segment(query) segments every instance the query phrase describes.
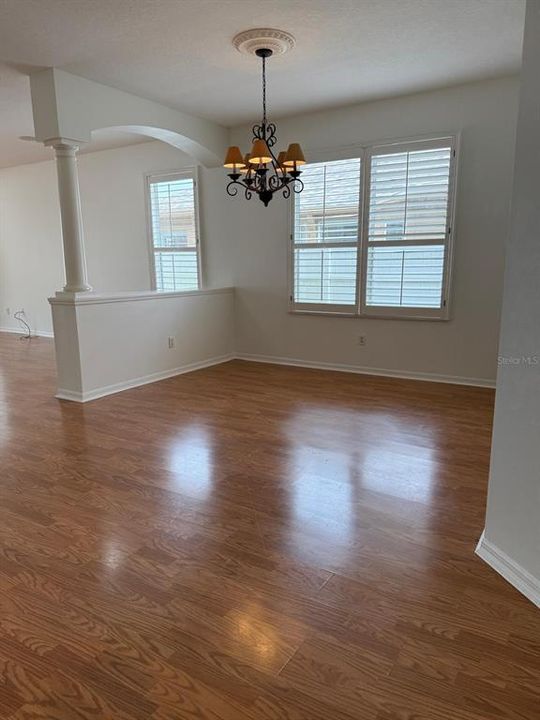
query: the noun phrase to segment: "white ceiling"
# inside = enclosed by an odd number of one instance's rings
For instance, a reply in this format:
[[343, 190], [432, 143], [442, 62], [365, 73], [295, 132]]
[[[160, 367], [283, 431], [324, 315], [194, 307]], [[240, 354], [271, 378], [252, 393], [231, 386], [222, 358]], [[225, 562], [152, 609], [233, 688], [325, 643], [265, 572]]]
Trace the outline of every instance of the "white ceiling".
[[[231, 45], [232, 36], [244, 29], [267, 26], [280, 28], [295, 34], [298, 46], [287, 55], [269, 61], [269, 106], [272, 117], [417, 91], [515, 72], [519, 69], [525, 0], [0, 0], [0, 103], [0, 167], [47, 158], [50, 152], [33, 143], [18, 141], [17, 136], [33, 134], [27, 74], [30, 70], [52, 66], [153, 99], [170, 106], [229, 125], [256, 119], [260, 111], [259, 65], [257, 59], [239, 54]], [[135, 137], [108, 133], [97, 140], [102, 148], [135, 141]]]

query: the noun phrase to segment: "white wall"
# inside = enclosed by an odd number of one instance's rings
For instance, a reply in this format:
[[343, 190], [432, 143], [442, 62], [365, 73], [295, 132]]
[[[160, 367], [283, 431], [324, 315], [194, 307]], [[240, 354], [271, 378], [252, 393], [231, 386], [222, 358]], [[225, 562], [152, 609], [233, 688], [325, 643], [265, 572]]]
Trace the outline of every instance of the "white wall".
[[[495, 379], [505, 240], [508, 231], [518, 87], [517, 78], [501, 79], [286, 119], [278, 122], [279, 148], [293, 141], [301, 141], [309, 159], [318, 160], [318, 154], [352, 145], [445, 132], [462, 131], [458, 184], [452, 319], [448, 322], [405, 321], [290, 315], [287, 311], [287, 247], [289, 231], [288, 203], [281, 198], [274, 198], [267, 209], [255, 200], [232, 199], [231, 232], [235, 238], [235, 280], [237, 303], [237, 348], [241, 354], [388, 370], [397, 373], [418, 373], [492, 383]], [[250, 135], [249, 127], [235, 129], [232, 142], [246, 148]], [[367, 346], [358, 346], [358, 335], [367, 335]]]
[[13, 319], [13, 312], [24, 309], [33, 329], [52, 332], [50, 309], [47, 302], [48, 295], [63, 285], [62, 245], [56, 180], [53, 163], [40, 163], [32, 165], [26, 165], [0, 171], [0, 328], [20, 328], [19, 324]]
[[528, 1], [526, 16], [522, 81], [517, 138], [514, 188], [512, 205], [511, 238], [507, 253], [500, 346], [501, 365], [498, 374], [491, 466], [485, 534], [478, 552], [540, 606], [540, 200], [540, 177], [538, 173], [538, 161], [540, 157], [540, 86], [538, 82], [538, 69], [540, 65], [540, 4]]
[[[150, 276], [144, 188], [144, 173], [161, 172], [195, 164], [192, 158], [164, 143], [150, 142], [116, 149], [87, 154], [79, 156], [79, 170], [89, 281], [97, 292], [141, 290], [150, 289]], [[0, 170], [0, 328], [17, 328], [18, 324], [5, 311], [24, 308], [33, 330], [52, 332], [52, 323], [47, 298], [64, 285], [60, 221], [54, 161]], [[203, 245], [203, 280], [206, 287], [230, 286], [232, 282], [232, 259], [222, 221], [222, 212], [226, 202], [223, 192], [223, 170], [200, 168], [201, 230]]]
[[[91, 296], [74, 300], [56, 298], [52, 299], [58, 374], [58, 397], [80, 401], [86, 401], [100, 396], [229, 359], [234, 351], [234, 294], [232, 288], [182, 293], [165, 293], [116, 294], [112, 296]], [[168, 347], [168, 337], [174, 338], [174, 347]]]

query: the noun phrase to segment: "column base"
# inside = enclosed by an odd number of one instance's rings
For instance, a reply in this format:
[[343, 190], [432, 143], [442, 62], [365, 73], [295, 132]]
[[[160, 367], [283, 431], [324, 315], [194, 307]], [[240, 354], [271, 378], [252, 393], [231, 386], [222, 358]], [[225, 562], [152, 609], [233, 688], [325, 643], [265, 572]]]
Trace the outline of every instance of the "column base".
[[64, 289], [60, 291], [55, 291], [55, 298], [62, 300], [76, 300], [80, 298], [87, 297], [90, 295], [94, 294], [92, 288], [89, 287], [87, 290], [68, 290]]

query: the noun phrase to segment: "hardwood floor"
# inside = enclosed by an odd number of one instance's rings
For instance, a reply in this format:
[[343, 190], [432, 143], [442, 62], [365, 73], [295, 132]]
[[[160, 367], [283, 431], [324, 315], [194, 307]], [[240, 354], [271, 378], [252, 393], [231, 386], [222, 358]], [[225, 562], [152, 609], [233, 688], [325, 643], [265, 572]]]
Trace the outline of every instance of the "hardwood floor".
[[54, 399], [53, 342], [0, 334], [0, 717], [15, 720], [352, 720], [531, 720], [540, 718], [540, 613], [472, 553], [483, 526], [493, 395], [489, 390], [278, 367], [236, 361], [80, 405]]

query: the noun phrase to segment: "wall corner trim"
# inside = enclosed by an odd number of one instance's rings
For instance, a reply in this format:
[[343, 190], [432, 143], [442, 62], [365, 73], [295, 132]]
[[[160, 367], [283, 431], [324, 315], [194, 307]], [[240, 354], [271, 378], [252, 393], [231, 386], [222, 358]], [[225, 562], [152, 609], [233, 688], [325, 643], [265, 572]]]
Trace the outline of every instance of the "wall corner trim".
[[485, 529], [482, 533], [475, 551], [477, 555], [489, 565], [520, 592], [539, 608], [540, 606], [540, 580], [529, 573], [505, 553], [485, 538]]

